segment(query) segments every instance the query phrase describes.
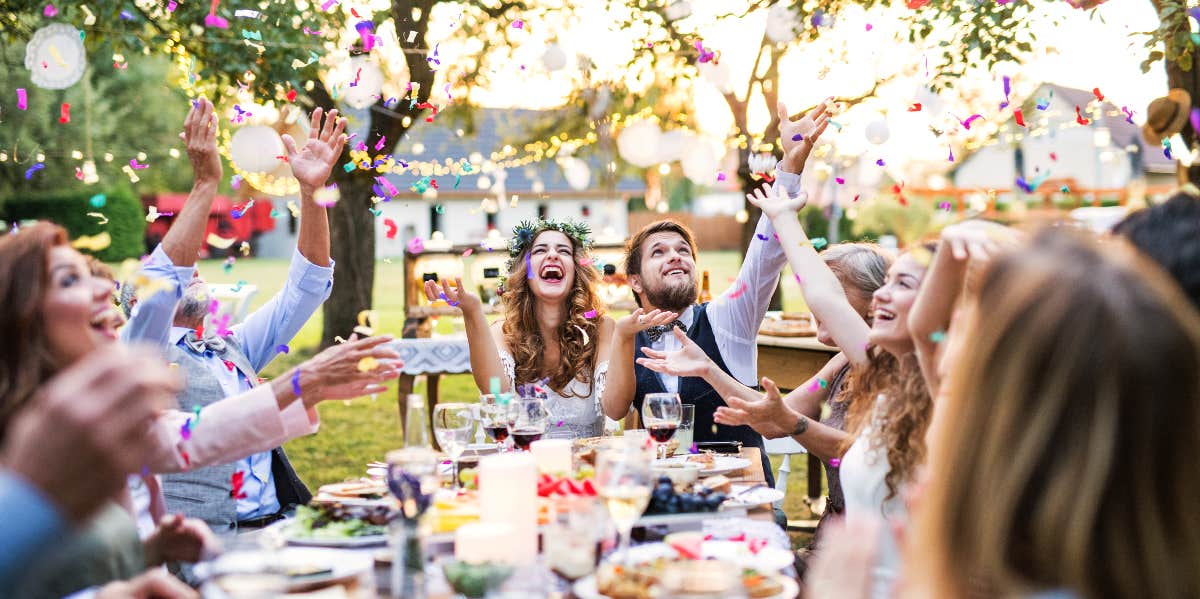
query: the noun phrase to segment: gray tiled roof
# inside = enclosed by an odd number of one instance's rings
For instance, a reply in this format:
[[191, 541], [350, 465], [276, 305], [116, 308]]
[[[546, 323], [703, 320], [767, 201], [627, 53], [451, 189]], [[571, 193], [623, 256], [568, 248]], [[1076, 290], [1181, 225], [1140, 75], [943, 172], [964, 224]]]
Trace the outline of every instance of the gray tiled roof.
[[[444, 162], [447, 158], [459, 163], [477, 151], [486, 161], [492, 152], [499, 151], [507, 144], [517, 145], [531, 141], [530, 129], [545, 115], [536, 110], [480, 108], [474, 114], [475, 126], [473, 133], [457, 134], [464, 128], [447, 119], [437, 119], [432, 123], [421, 123], [413, 127], [392, 152], [397, 159]], [[568, 184], [559, 165], [552, 158], [506, 170], [505, 190], [511, 194], [531, 193], [535, 181], [541, 181], [545, 194], [552, 196], [556, 193], [596, 193], [605, 191], [599, 186], [599, 175], [605, 161], [594, 152], [589, 155], [581, 151], [579, 157], [591, 166], [592, 174], [590, 187], [583, 192], [576, 192]], [[452, 190], [454, 177], [443, 177], [438, 181], [440, 192], [448, 194], [456, 191], [467, 193], [481, 192], [477, 186], [477, 179], [482, 173], [478, 171], [463, 176], [457, 190]], [[644, 180], [627, 176], [616, 182], [615, 193], [641, 195], [646, 189]], [[406, 172], [398, 175], [392, 174], [387, 177], [402, 194], [411, 193], [409, 189], [421, 176]], [[425, 146], [422, 153], [414, 154], [413, 149], [418, 144]]]

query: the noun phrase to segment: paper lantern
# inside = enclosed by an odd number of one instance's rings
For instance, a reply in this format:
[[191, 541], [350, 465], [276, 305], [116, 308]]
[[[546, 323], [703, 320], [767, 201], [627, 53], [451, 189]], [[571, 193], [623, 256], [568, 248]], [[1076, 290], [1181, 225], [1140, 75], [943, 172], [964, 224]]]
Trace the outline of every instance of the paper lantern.
[[773, 155], [766, 153], [758, 153], [749, 155], [748, 163], [751, 173], [758, 173], [773, 176], [777, 161]]
[[712, 61], [698, 64], [698, 70], [702, 77], [714, 85], [723, 94], [732, 93], [733, 89], [732, 85], [730, 68], [727, 63], [723, 62], [715, 65]]
[[562, 168], [564, 176], [568, 184], [573, 190], [580, 191], [586, 190], [590, 185], [591, 171], [589, 165], [584, 161], [578, 158], [572, 157], [563, 157], [558, 160], [558, 164]]
[[662, 133], [657, 123], [647, 120], [640, 120], [626, 126], [617, 136], [617, 144], [620, 155], [627, 162], [635, 166], [643, 168], [648, 167], [656, 162], [659, 139]]
[[865, 133], [866, 140], [875, 145], [880, 145], [886, 142], [890, 136], [890, 131], [886, 119], [880, 118], [871, 122], [866, 126]]
[[65, 89], [75, 84], [82, 76], [87, 65], [86, 55], [81, 36], [81, 32], [73, 27], [63, 24], [53, 24], [38, 30], [26, 45], [25, 67], [30, 70], [30, 77], [34, 85], [47, 89]]
[[793, 41], [796, 37], [796, 28], [798, 21], [796, 14], [783, 3], [778, 3], [771, 6], [768, 12], [765, 34], [768, 39], [775, 43], [787, 43]]
[[[342, 98], [345, 104], [356, 109], [363, 109], [375, 103], [380, 96], [384, 80], [384, 74], [378, 64], [362, 56], [355, 56], [350, 59], [346, 78], [347, 86]], [[348, 84], [355, 82], [357, 77], [357, 83], [352, 86]]]
[[285, 152], [281, 139], [274, 129], [266, 126], [259, 125], [243, 127], [234, 132], [230, 146], [230, 158], [240, 170], [252, 173], [269, 173], [279, 167], [281, 161], [276, 158]]
[[679, 129], [664, 132], [659, 138], [656, 147], [656, 162], [663, 163], [673, 162], [679, 160], [682, 156], [687, 139], [686, 131]]
[[720, 158], [710, 142], [694, 134], [689, 134], [681, 159], [681, 164], [684, 175], [693, 182], [700, 185], [710, 185], [715, 183], [720, 164]]
[[566, 64], [567, 57], [565, 52], [560, 45], [553, 43], [547, 46], [545, 51], [542, 56], [542, 60], [543, 64], [547, 70], [552, 72], [560, 70], [564, 68]]
[[679, 0], [672, 3], [666, 7], [665, 14], [668, 20], [674, 21], [686, 18], [692, 14], [692, 5], [686, 0]]

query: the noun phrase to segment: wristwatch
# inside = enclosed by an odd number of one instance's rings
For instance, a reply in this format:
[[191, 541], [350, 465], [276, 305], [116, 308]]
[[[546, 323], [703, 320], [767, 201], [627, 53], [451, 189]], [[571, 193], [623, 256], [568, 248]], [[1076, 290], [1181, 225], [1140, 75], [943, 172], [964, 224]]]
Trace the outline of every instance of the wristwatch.
[[792, 436], [798, 436], [803, 434], [806, 432], [809, 425], [809, 418], [801, 414], [797, 423], [795, 427], [790, 434]]

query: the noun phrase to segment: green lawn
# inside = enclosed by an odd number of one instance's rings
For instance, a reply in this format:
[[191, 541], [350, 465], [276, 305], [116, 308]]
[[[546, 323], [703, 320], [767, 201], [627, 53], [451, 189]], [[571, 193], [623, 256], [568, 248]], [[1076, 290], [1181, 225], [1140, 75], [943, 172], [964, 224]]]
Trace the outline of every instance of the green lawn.
[[[394, 382], [387, 392], [374, 399], [366, 398], [346, 402], [334, 401], [326, 402], [319, 407], [323, 424], [318, 434], [293, 441], [286, 446], [289, 456], [302, 478], [312, 487], [363, 475], [366, 462], [382, 459], [387, 451], [401, 445], [401, 434]], [[258, 307], [280, 289], [286, 278], [287, 262], [275, 259], [247, 259], [238, 261], [228, 273], [223, 270], [223, 261], [205, 261], [200, 264], [201, 273], [209, 282], [233, 284], [241, 280], [258, 286], [259, 291], [251, 306]], [[375, 307], [379, 317], [378, 331], [399, 334], [404, 322], [404, 296], [403, 269], [400, 260], [389, 262], [379, 261], [376, 268]], [[269, 378], [312, 356], [320, 336], [322, 317], [319, 310], [290, 344], [293, 349], [290, 354], [280, 356], [265, 369], [263, 376]], [[702, 267], [710, 269], [713, 294], [719, 294], [735, 280], [741, 256], [733, 252], [702, 253]], [[790, 518], [807, 518], [811, 515], [802, 501], [805, 489], [806, 459], [793, 459], [786, 510]], [[439, 396], [443, 400], [473, 401], [477, 399], [477, 391], [469, 374], [443, 377]], [[788, 310], [802, 309], [802, 302], [797, 285], [789, 271], [784, 276], [784, 304]], [[448, 331], [450, 323], [443, 318], [439, 330]], [[424, 393], [424, 383], [419, 380], [416, 391]]]

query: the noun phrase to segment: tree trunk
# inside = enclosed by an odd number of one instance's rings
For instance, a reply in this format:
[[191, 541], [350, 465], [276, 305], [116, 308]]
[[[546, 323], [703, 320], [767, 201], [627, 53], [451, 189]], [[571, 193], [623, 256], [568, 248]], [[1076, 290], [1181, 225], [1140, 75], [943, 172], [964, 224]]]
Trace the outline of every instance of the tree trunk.
[[321, 347], [332, 345], [335, 336], [349, 337], [357, 322], [359, 311], [371, 308], [375, 270], [375, 217], [371, 211], [372, 179], [357, 171], [349, 173], [339, 167], [335, 172], [334, 180], [342, 197], [329, 212], [331, 240], [331, 255], [336, 262], [335, 283], [330, 297], [323, 305], [324, 318]]

